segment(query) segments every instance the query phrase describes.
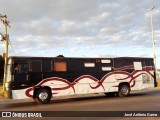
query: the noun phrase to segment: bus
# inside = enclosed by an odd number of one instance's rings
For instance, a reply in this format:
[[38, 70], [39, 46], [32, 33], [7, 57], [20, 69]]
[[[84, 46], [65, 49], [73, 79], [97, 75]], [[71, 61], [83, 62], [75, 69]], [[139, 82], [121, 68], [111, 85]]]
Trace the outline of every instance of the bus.
[[128, 57], [103, 58], [83, 58], [65, 57], [62, 55], [55, 57], [23, 57], [13, 56], [8, 58], [7, 73], [7, 79], [5, 83], [5, 93], [11, 97], [9, 98], [15, 99], [19, 99], [32, 98], [36, 101], [43, 104], [50, 102], [52, 97], [61, 96], [75, 95], [95, 93], [103, 93], [107, 96], [116, 96], [125, 97], [129, 95], [131, 90], [141, 90], [147, 88], [156, 87], [156, 81], [155, 70], [153, 60], [153, 58]]

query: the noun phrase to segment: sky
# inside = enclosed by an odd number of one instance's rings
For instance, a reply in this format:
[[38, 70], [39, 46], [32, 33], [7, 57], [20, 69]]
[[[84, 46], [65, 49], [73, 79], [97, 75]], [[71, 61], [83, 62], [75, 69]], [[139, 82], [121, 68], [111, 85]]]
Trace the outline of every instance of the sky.
[[[9, 38], [10, 36], [9, 52], [9, 56], [31, 56], [54, 57], [58, 55], [63, 55], [66, 57], [153, 57], [151, 33], [150, 14], [148, 10], [150, 8], [154, 5], [155, 7], [152, 11], [155, 39], [157, 62], [157, 68], [160, 68], [160, 0], [33, 0], [1, 0], [0, 5], [0, 15], [7, 15], [7, 19], [10, 23], [11, 27], [8, 28]], [[5, 42], [0, 42], [0, 54], [4, 53], [4, 46]], [[3, 25], [0, 20], [0, 33], [4, 34]]]

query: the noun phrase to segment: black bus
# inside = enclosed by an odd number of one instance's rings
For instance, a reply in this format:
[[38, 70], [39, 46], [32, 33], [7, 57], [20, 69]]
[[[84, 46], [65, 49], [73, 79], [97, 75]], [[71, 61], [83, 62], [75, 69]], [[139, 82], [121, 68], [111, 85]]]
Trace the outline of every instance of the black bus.
[[108, 96], [116, 95], [122, 97], [128, 96], [131, 90], [140, 90], [145, 88], [154, 87], [156, 86], [156, 81], [154, 69], [153, 58], [126, 57], [108, 58], [70, 58], [60, 55], [56, 57], [9, 57], [8, 61], [7, 70], [7, 79], [5, 85], [5, 93], [9, 95], [13, 99], [17, 99], [32, 98], [37, 101], [41, 103], [48, 103], [52, 97], [57, 96], [73, 95], [93, 93], [103, 93]]

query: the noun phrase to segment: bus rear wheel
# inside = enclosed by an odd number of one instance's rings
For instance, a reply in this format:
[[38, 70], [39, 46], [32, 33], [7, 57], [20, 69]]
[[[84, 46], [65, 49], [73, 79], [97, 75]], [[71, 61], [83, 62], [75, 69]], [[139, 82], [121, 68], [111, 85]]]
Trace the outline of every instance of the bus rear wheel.
[[47, 89], [42, 88], [38, 90], [36, 94], [36, 98], [35, 98], [37, 102], [44, 104], [48, 103], [49, 102], [50, 102], [52, 95], [51, 91]]
[[129, 95], [130, 93], [130, 89], [128, 85], [124, 84], [123, 84], [119, 86], [119, 90], [118, 93], [117, 93], [119, 97], [125, 97]]

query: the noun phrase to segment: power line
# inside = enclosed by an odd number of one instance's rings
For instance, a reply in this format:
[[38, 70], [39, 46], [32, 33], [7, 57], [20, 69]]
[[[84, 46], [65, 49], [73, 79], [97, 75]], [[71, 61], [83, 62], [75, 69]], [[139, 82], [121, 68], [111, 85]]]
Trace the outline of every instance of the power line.
[[157, 8], [155, 9], [157, 9], [160, 2], [159, 0], [155, 0], [153, 6]]
[[11, 46], [10, 49], [13, 53], [13, 55], [16, 55], [14, 49], [10, 40], [9, 41], [9, 45]]
[[[14, 44], [20, 43], [18, 42], [29, 43], [57, 43], [55, 42], [30, 42], [18, 41], [14, 41], [13, 45]], [[17, 42], [17, 43], [16, 43], [16, 42]]]

